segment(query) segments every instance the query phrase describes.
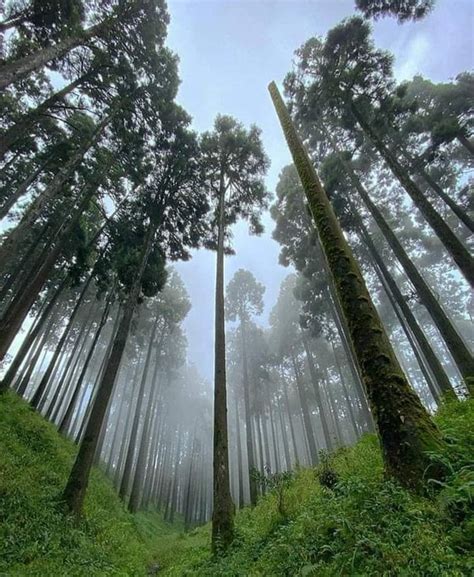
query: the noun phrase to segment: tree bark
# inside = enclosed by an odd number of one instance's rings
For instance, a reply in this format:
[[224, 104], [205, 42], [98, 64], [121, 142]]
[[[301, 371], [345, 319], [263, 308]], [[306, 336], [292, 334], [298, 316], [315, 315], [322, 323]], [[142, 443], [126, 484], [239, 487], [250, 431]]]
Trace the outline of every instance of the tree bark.
[[213, 475], [213, 504], [212, 527], [212, 549], [214, 553], [227, 548], [233, 540], [234, 526], [233, 520], [234, 514], [234, 507], [231, 496], [230, 489], [228, 443], [227, 414], [226, 369], [224, 294], [224, 244], [225, 222], [225, 194], [224, 175], [221, 167], [219, 198], [218, 227], [218, 238], [216, 272], [215, 315], [215, 356], [214, 379], [214, 452]]

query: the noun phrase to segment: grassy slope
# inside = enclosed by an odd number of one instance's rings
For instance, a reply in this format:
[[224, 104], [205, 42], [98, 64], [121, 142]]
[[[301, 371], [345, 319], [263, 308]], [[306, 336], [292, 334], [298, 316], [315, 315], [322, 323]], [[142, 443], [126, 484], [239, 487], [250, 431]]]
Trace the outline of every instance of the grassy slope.
[[74, 448], [72, 444], [58, 435], [54, 427], [30, 409], [29, 405], [9, 394], [0, 398], [0, 575], [11, 577], [109, 576], [138, 576], [147, 574], [147, 566], [150, 561], [151, 535], [161, 531], [151, 515], [140, 515], [135, 518], [126, 512], [111, 485], [99, 470], [93, 471], [85, 507], [86, 517], [77, 528], [68, 517], [64, 516], [58, 502], [73, 460]]
[[271, 494], [262, 499], [254, 510], [245, 509], [236, 516], [237, 539], [229, 554], [216, 563], [211, 560], [208, 551], [209, 527], [197, 529], [192, 534], [162, 541], [156, 553], [163, 566], [161, 575], [225, 577], [240, 576], [353, 576], [454, 577], [474, 574], [473, 548], [474, 544], [474, 401], [444, 407], [437, 417], [437, 421], [449, 443], [449, 450], [442, 457], [449, 472], [445, 485], [430, 499], [413, 496], [396, 484], [383, 478], [381, 457], [375, 436], [365, 436], [354, 448], [342, 450], [331, 460], [330, 466], [338, 475], [339, 481], [333, 490], [320, 486], [314, 470], [301, 469], [285, 493], [286, 519], [277, 512], [276, 496]]
[[313, 469], [301, 469], [284, 494], [285, 519], [277, 512], [276, 495], [266, 495], [254, 510], [246, 509], [237, 514], [237, 539], [229, 555], [214, 563], [209, 554], [209, 525], [184, 534], [178, 526], [165, 525], [152, 512], [129, 516], [100, 470], [94, 471], [86, 504], [86, 519], [77, 527], [64, 517], [57, 503], [73, 458], [74, 447], [23, 402], [8, 394], [0, 402], [0, 576], [138, 576], [146, 574], [146, 567], [156, 559], [160, 566], [159, 576], [312, 576], [413, 576], [454, 577], [474, 574], [472, 547], [474, 541], [473, 494], [474, 401], [443, 409], [437, 419], [450, 443], [445, 459], [450, 472], [445, 486], [431, 500], [412, 496], [392, 482], [383, 479], [380, 455], [375, 437], [367, 436], [353, 448], [340, 451], [332, 460], [331, 465], [340, 480], [332, 491], [321, 486]]

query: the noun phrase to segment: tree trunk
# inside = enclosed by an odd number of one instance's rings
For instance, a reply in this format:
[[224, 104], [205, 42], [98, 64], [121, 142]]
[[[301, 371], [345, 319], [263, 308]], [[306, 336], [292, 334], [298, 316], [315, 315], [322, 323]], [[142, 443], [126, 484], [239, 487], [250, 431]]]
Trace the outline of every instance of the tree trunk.
[[332, 441], [326, 420], [326, 416], [324, 412], [323, 403], [320, 390], [320, 383], [316, 373], [313, 357], [308, 342], [306, 334], [302, 330], [302, 339], [311, 378], [315, 394], [317, 407], [319, 411], [320, 419], [322, 427], [326, 450], [331, 451], [333, 447], [332, 445]]
[[82, 385], [84, 379], [97, 344], [103, 328], [107, 320], [109, 314], [113, 293], [113, 289], [110, 293], [101, 318], [88, 352], [72, 394], [67, 403], [66, 411], [58, 424], [58, 431], [65, 435], [70, 426], [74, 410]]
[[[443, 395], [449, 396], [455, 398], [454, 392], [449, 379], [442, 365], [417, 321], [405, 299], [376, 248], [366, 228], [361, 221], [360, 226], [360, 233], [386, 285], [388, 290], [393, 296], [394, 301], [405, 319], [410, 330], [420, 350], [425, 358], [439, 388]], [[436, 401], [438, 401], [436, 392], [432, 390], [432, 393]]]
[[457, 138], [459, 142], [463, 145], [470, 154], [474, 156], [474, 146], [471, 142], [466, 136], [461, 133], [457, 135]]
[[9, 259], [13, 258], [18, 252], [18, 246], [21, 241], [26, 235], [28, 230], [40, 215], [43, 210], [63, 189], [64, 184], [71, 178], [84, 156], [90, 148], [96, 144], [111, 119], [112, 115], [110, 112], [97, 126], [90, 138], [76, 151], [66, 163], [64, 167], [59, 171], [48, 185], [30, 205], [19, 223], [7, 236], [4, 240], [0, 248], [0, 261], [5, 262]]
[[30, 309], [47, 280], [49, 275], [64, 247], [64, 242], [70, 235], [94, 193], [95, 189], [91, 188], [74, 212], [71, 218], [59, 230], [57, 234], [56, 243], [53, 247], [37, 273], [33, 277], [28, 284], [23, 287], [22, 291], [18, 293], [5, 312], [0, 323], [1, 336], [0, 337], [0, 361], [3, 359], [16, 335], [28, 314]]
[[369, 139], [390, 168], [392, 172], [409, 195], [426, 220], [430, 225], [457, 265], [468, 282], [474, 287], [474, 260], [469, 253], [468, 249], [461, 242], [426, 198], [418, 187], [395, 157], [385, 145], [381, 139], [357, 108], [354, 103], [351, 103], [351, 110], [355, 118]]
[[40, 163], [38, 167], [16, 188], [12, 194], [5, 199], [0, 209], [0, 220], [4, 218], [8, 214], [10, 210], [23, 195], [27, 192], [29, 188], [36, 180], [43, 171], [50, 160], [50, 156], [47, 159]]
[[13, 83], [22, 80], [32, 73], [38, 71], [52, 60], [60, 58], [76, 47], [85, 44], [95, 37], [104, 32], [115, 20], [109, 17], [95, 25], [74, 35], [67, 37], [53, 45], [43, 48], [23, 57], [11, 62], [6, 63], [0, 66], [0, 92]]
[[[159, 391], [156, 381], [159, 365], [159, 359], [161, 347], [160, 345], [155, 352], [156, 361], [153, 371], [150, 387], [149, 397], [145, 414], [143, 427], [142, 440], [139, 445], [139, 449], [128, 506], [130, 512], [134, 513], [138, 511], [141, 503], [141, 491], [143, 487], [143, 482], [145, 474], [146, 462], [150, 440], [150, 434], [152, 414], [158, 399]], [[155, 338], [153, 334], [152, 340]]]
[[398, 363], [380, 319], [369, 295], [359, 268], [346, 241], [329, 201], [313, 166], [295, 129], [276, 85], [272, 82], [270, 90], [286, 139], [301, 180], [335, 283], [338, 297], [349, 327], [351, 337], [362, 371], [368, 397], [377, 426], [387, 473], [394, 476], [402, 485], [420, 490], [428, 470], [431, 477], [442, 477], [441, 468], [434, 467], [428, 453], [434, 451], [439, 451], [443, 444], [438, 430], [409, 384]]
[[[119, 495], [122, 500], [126, 499], [130, 482], [134, 472], [133, 464], [136, 450], [139, 444], [138, 439], [138, 434], [143, 403], [145, 398], [145, 392], [155, 337], [158, 325], [158, 315], [154, 321], [150, 338], [144, 367], [142, 372], [136, 407], [129, 442], [126, 460], [125, 459], [124, 472], [119, 491]], [[150, 404], [150, 400], [148, 397], [148, 404]]]
[[231, 496], [230, 489], [228, 445], [227, 412], [226, 371], [225, 330], [224, 295], [224, 269], [225, 195], [224, 176], [221, 171], [219, 197], [218, 239], [216, 273], [215, 316], [215, 357], [214, 380], [214, 452], [213, 475], [213, 505], [212, 528], [212, 549], [214, 553], [227, 548], [233, 540], [233, 525], [234, 507]]
[[116, 377], [118, 372], [133, 316], [136, 308], [141, 286], [141, 282], [153, 244], [155, 228], [150, 221], [140, 259], [140, 265], [123, 309], [123, 315], [116, 333], [110, 355], [106, 362], [83, 437], [63, 495], [64, 502], [68, 510], [76, 516], [76, 518], [80, 516], [97, 445], [103, 421], [112, 392]]
[[252, 421], [251, 416], [252, 414], [250, 398], [250, 388], [247, 353], [246, 346], [246, 330], [245, 323], [241, 322], [241, 335], [242, 357], [243, 384], [244, 394], [245, 422], [248, 469], [249, 480], [250, 502], [251, 506], [256, 506], [258, 493], [256, 480], [253, 473], [256, 469], [256, 464], [254, 448], [254, 441], [252, 427]]
[[295, 375], [296, 385], [302, 412], [304, 429], [305, 431], [308, 444], [309, 454], [311, 465], [315, 465], [318, 461], [318, 453], [310, 418], [309, 409], [309, 405], [304, 384], [302, 381], [298, 366], [297, 365], [296, 360], [293, 355], [291, 359]]
[[32, 406], [37, 408], [39, 401], [43, 394], [50, 379], [52, 372], [56, 365], [60, 355], [66, 342], [80, 307], [82, 304], [87, 291], [93, 279], [93, 275], [91, 272], [81, 291], [70, 316], [67, 324], [56, 346], [52, 357], [36, 391], [31, 401]]
[[240, 425], [239, 404], [239, 399], [236, 394], [235, 401], [235, 419], [237, 442], [237, 462], [238, 476], [237, 474], [238, 482], [238, 507], [241, 508], [244, 506], [244, 494], [243, 477], [242, 448], [241, 429]]
[[56, 290], [33, 328], [22, 343], [7, 371], [0, 385], [0, 394], [10, 387], [25, 357], [44, 326], [46, 320], [49, 316], [59, 297], [62, 293], [68, 281], [68, 277], [65, 277]]
[[444, 202], [470, 231], [474, 233], [474, 221], [467, 213], [465, 209], [460, 206], [447, 194], [444, 191], [441, 187], [423, 167], [417, 168], [413, 159], [402, 145], [400, 149], [403, 155], [409, 163], [412, 174], [418, 173], [430, 187]]
[[35, 108], [30, 110], [20, 117], [16, 123], [2, 133], [0, 140], [0, 162], [2, 161], [6, 153], [13, 145], [18, 140], [28, 133], [31, 127], [52, 107], [57, 103], [62, 100], [76, 88], [82, 84], [87, 78], [91, 77], [93, 71], [88, 71], [45, 100]]

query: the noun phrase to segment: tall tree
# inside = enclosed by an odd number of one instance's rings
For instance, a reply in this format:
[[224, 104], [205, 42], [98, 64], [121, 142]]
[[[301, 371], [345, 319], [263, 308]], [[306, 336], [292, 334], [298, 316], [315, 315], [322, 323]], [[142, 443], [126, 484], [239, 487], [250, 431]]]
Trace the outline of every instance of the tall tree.
[[[360, 270], [345, 239], [330, 203], [313, 166], [296, 131], [276, 85], [272, 82], [270, 90], [273, 101], [303, 186], [314, 221], [335, 282], [339, 300], [349, 326], [351, 336], [363, 374], [365, 386], [380, 437], [386, 470], [406, 486], [420, 490], [427, 469], [431, 464], [428, 452], [439, 449], [442, 444], [439, 432], [418, 398], [411, 389], [396, 358], [382, 324], [368, 292]], [[440, 475], [442, 471], [433, 469], [430, 473], [434, 476]]]
[[267, 206], [268, 195], [263, 182], [263, 177], [267, 169], [268, 161], [264, 153], [258, 128], [253, 126], [248, 130], [230, 116], [218, 116], [215, 122], [213, 131], [203, 134], [201, 141], [208, 193], [214, 204], [212, 219], [213, 235], [207, 246], [217, 251], [216, 275], [215, 322], [214, 415], [214, 496], [212, 544], [215, 553], [221, 548], [225, 549], [233, 540], [233, 524], [234, 506], [231, 499], [229, 476], [225, 342], [224, 290], [224, 254], [231, 249], [225, 242], [230, 239], [230, 228], [239, 218], [248, 219], [251, 231], [258, 234], [263, 230], [259, 217], [260, 211]]
[[249, 476], [250, 498], [251, 504], [255, 505], [257, 501], [257, 490], [255, 474], [256, 463], [253, 448], [253, 441], [249, 399], [251, 386], [249, 373], [248, 358], [247, 325], [253, 315], [260, 315], [263, 311], [263, 295], [265, 291], [265, 287], [257, 281], [251, 272], [243, 269], [239, 269], [228, 284], [226, 292], [226, 314], [228, 319], [232, 321], [239, 320], [240, 326], [242, 361], [242, 380], [244, 389], [246, 433]]

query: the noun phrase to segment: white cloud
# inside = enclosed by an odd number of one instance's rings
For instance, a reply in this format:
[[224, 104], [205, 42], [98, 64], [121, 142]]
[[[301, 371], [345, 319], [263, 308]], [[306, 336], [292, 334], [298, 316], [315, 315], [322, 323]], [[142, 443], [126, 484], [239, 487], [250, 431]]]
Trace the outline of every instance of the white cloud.
[[415, 36], [401, 52], [397, 59], [397, 63], [394, 70], [396, 79], [399, 81], [408, 80], [418, 73], [423, 72], [423, 67], [429, 57], [431, 47], [428, 38], [423, 34], [418, 33]]

